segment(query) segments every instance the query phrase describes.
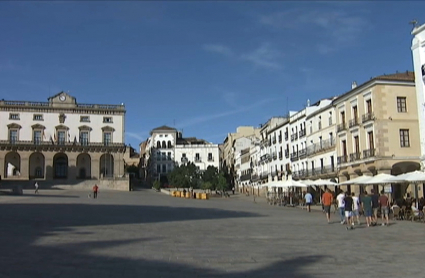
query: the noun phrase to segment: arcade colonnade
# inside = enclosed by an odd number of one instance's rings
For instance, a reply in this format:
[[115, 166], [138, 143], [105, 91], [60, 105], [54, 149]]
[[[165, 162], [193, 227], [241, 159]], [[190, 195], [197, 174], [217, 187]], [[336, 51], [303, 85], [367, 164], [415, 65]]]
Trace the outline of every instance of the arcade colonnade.
[[2, 179], [20, 179], [24, 180], [35, 179], [49, 180], [60, 179], [74, 180], [75, 179], [98, 179], [120, 177], [124, 175], [123, 152], [108, 153], [94, 152], [64, 152], [46, 151], [40, 152], [32, 150], [0, 150], [0, 171]]

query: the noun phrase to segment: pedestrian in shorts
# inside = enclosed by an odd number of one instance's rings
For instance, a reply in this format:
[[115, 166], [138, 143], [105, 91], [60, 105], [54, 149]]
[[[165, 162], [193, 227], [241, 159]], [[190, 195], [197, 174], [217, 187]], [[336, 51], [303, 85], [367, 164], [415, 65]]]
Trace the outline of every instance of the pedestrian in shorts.
[[353, 222], [353, 224], [355, 220], [354, 217], [356, 217], [358, 225], [360, 225], [359, 209], [360, 205], [359, 197], [356, 196], [354, 192], [352, 192], [353, 206], [353, 213], [352, 211]]
[[[389, 225], [389, 216], [388, 218], [389, 212], [389, 201], [388, 197], [384, 194], [384, 191], [382, 191], [378, 201], [380, 201], [379, 202], [381, 209], [382, 226]], [[384, 224], [384, 217], [386, 221]]]
[[345, 193], [344, 203], [344, 207], [346, 222], [346, 228], [347, 230], [354, 229], [354, 223], [352, 215], [353, 207], [353, 200], [350, 193], [348, 192]]
[[333, 200], [333, 196], [329, 189], [326, 189], [325, 193], [322, 196], [322, 202], [324, 210], [326, 214], [328, 225], [330, 222], [330, 211]]

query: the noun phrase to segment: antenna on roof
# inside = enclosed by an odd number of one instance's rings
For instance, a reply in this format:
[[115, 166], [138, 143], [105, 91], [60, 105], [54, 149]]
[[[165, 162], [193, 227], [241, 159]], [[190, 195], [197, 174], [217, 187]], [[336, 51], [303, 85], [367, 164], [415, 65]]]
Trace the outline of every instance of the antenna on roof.
[[417, 27], [418, 21], [415, 19], [409, 22], [409, 24], [411, 24], [413, 28], [413, 29]]

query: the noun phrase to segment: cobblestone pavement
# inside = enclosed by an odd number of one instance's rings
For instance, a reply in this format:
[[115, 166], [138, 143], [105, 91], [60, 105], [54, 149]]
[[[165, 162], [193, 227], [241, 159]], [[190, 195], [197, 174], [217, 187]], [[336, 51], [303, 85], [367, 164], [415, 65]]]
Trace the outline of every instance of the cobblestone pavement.
[[337, 220], [337, 215], [332, 215], [334, 223], [327, 224], [325, 217], [319, 210], [308, 214], [305, 210], [267, 205], [262, 198], [253, 203], [253, 198], [242, 195], [233, 195], [229, 198], [213, 198], [209, 200], [196, 200], [175, 198], [149, 190], [130, 192], [100, 191], [98, 199], [87, 198], [87, 191], [41, 190], [39, 195], [32, 195], [33, 191], [25, 191], [23, 196], [0, 196], [0, 277], [217, 277], [424, 277], [423, 266], [424, 251], [422, 245], [425, 233], [425, 224], [406, 221], [398, 221], [389, 226], [368, 228], [362, 225], [348, 232]]

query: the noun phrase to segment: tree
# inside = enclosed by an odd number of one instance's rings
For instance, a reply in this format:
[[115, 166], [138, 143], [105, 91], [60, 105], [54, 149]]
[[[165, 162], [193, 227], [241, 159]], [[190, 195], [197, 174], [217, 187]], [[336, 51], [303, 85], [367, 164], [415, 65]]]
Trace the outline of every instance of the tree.
[[199, 188], [201, 184], [201, 182], [199, 172], [195, 164], [193, 163], [189, 163], [185, 165], [178, 165], [176, 164], [172, 172], [168, 173], [167, 177], [171, 185], [176, 187], [177, 188], [190, 188], [188, 187]]
[[221, 171], [218, 175], [217, 181], [217, 185], [216, 188], [221, 191], [226, 191], [228, 188], [228, 183], [223, 173]]
[[138, 166], [134, 165], [126, 165], [125, 168], [126, 172], [130, 174], [134, 174], [134, 176], [138, 178], [139, 176], [139, 170]]
[[218, 170], [216, 167], [212, 166], [208, 166], [206, 170], [202, 173], [202, 181], [205, 182], [209, 182], [214, 185], [215, 184], [217, 184]]

